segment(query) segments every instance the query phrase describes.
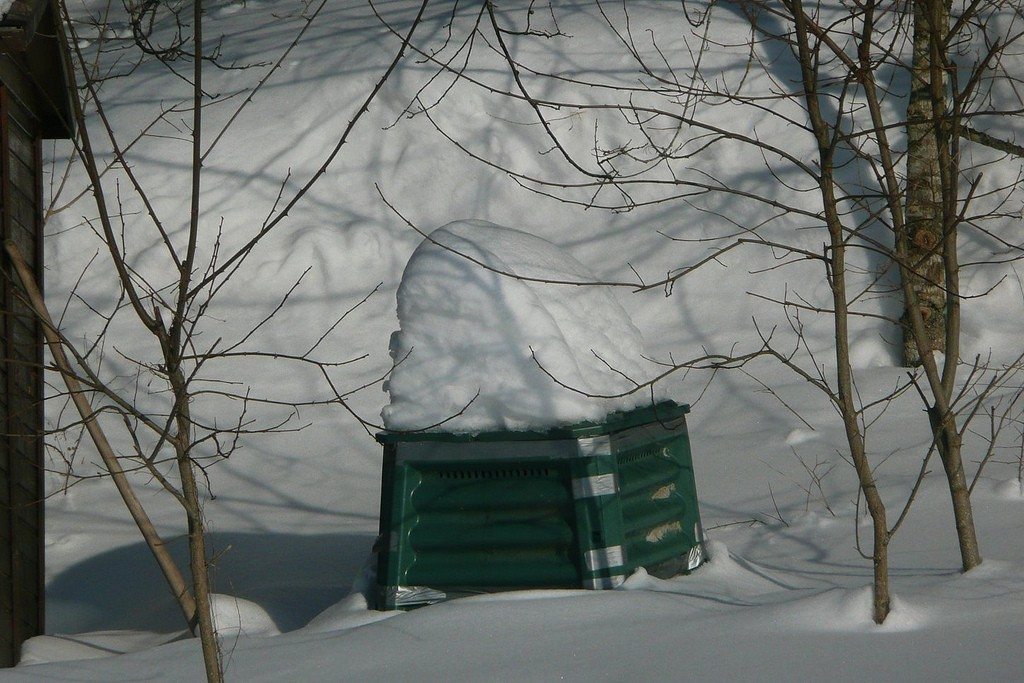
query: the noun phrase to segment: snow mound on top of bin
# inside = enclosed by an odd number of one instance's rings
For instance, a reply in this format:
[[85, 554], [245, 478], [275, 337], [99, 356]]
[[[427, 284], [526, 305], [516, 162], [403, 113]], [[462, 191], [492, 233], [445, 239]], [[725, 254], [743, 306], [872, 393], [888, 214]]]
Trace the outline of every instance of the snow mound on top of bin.
[[621, 394], [650, 379], [653, 364], [645, 359], [642, 335], [606, 286], [554, 284], [517, 278], [595, 283], [597, 278], [582, 264], [555, 244], [529, 234], [478, 220], [464, 220], [438, 228], [417, 248], [407, 265], [397, 294], [399, 329], [391, 336], [390, 353], [396, 365], [385, 387], [391, 400], [381, 413], [387, 429], [468, 432], [536, 429], [588, 420], [601, 421], [612, 411], [631, 409], [651, 402], [650, 388], [614, 398], [595, 397]]

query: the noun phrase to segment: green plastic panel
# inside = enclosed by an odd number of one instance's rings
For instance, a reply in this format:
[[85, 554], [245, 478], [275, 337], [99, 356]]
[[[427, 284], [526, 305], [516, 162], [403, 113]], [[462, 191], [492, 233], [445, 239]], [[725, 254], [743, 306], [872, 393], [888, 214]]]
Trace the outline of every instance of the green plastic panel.
[[478, 435], [431, 433], [377, 435], [385, 454], [382, 491], [377, 577], [377, 606], [382, 609], [409, 608], [460, 595], [511, 589], [584, 587], [597, 589], [614, 587], [639, 566], [661, 576], [692, 570], [704, 558], [702, 536], [685, 416], [689, 407], [668, 402], [626, 413], [614, 413], [602, 424], [587, 423], [541, 432], [496, 432]]

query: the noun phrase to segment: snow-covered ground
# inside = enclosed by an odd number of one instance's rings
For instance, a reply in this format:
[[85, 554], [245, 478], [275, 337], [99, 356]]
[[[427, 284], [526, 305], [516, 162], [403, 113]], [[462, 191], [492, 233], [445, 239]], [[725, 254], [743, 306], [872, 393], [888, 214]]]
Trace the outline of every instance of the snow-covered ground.
[[[231, 459], [209, 469], [213, 497], [205, 506], [216, 562], [217, 610], [228, 680], [922, 680], [1020, 680], [1024, 675], [1018, 649], [1024, 637], [1024, 497], [1018, 475], [1019, 424], [1003, 431], [1005, 450], [987, 467], [972, 496], [985, 563], [963, 576], [941, 467], [936, 462], [892, 548], [893, 613], [882, 627], [870, 622], [871, 565], [855, 546], [870, 547], [870, 526], [857, 517], [855, 474], [844, 460], [844, 432], [835, 412], [817, 389], [766, 359], [738, 371], [674, 373], [658, 389], [693, 408], [689, 421], [699, 496], [712, 559], [691, 576], [665, 581], [638, 574], [615, 592], [537, 591], [474, 597], [399, 614], [368, 611], [362, 591], [377, 523], [381, 449], [362, 426], [337, 404], [302, 408], [297, 432], [247, 436]], [[311, 269], [276, 319], [253, 337], [260, 349], [287, 353], [310, 348], [345, 311], [383, 283], [317, 347], [331, 361], [367, 357], [331, 372], [340, 391], [358, 387], [387, 373], [401, 274], [422, 238], [383, 202], [380, 194], [425, 232], [463, 218], [512, 227], [556, 244], [603, 282], [654, 281], [711, 253], [706, 243], [669, 240], [720, 234], [731, 220], [757, 225], [772, 212], [716, 195], [716, 214], [689, 201], [658, 204], [624, 213], [587, 210], [532, 193], [444, 139], [434, 124], [474, 152], [530, 176], [566, 172], [529, 108], [462, 82], [427, 116], [406, 118], [402, 110], [436, 70], [412, 55], [397, 69], [328, 173], [249, 260], [209, 314], [208, 338], [238, 339], [261, 320], [307, 268]], [[203, 674], [198, 642], [181, 638], [181, 617], [152, 560], [106, 479], [70, 481], [54, 472], [47, 510], [47, 632], [26, 645], [24, 666], [0, 673], [0, 680], [198, 680]], [[314, 172], [400, 44], [362, 1], [328, 3], [205, 164], [204, 218], [213, 227], [224, 217], [224, 250], [258, 230], [283, 184], [292, 191]], [[786, 321], [781, 310], [754, 295], [824, 301], [828, 291], [812, 263], [765, 270], [777, 263], [763, 251], [736, 249], [663, 290], [608, 289], [642, 333], [651, 357], [666, 363], [714, 353], [746, 353], [758, 347], [757, 331]], [[72, 339], [86, 338], [100, 324], [84, 303], [67, 297], [75, 282], [90, 307], [108, 311], [118, 299], [102, 259], [86, 267], [101, 246], [81, 217], [94, 215], [85, 198], [48, 222], [48, 300]], [[635, 75], [593, 3], [553, 3], [563, 37], [522, 43], [531, 65], [615, 82]], [[965, 305], [965, 359], [991, 352], [998, 363], [1021, 353], [1024, 299], [1012, 265], [974, 269], [963, 284], [971, 293], [992, 292]], [[301, 28], [294, 0], [209, 2], [207, 36], [223, 36], [224, 59], [250, 63], [277, 60]], [[917, 394], [907, 390], [872, 424], [867, 443], [887, 503], [897, 513], [912, 486], [930, 438]], [[188, 183], [182, 123], [174, 118], [132, 148], [137, 173], [176, 237], [183, 230]], [[128, 77], [104, 84], [109, 114], [127, 141], [147, 125], [154, 109], [176, 103], [182, 80], [149, 62]], [[870, 317], [853, 321], [853, 354], [862, 402], [884, 396], [907, 375], [894, 365], [896, 329]], [[249, 383], [255, 393], [283, 399], [332, 397], [321, 377], [276, 360], [221, 366], [219, 378]], [[711, 23], [717, 40], [702, 62], [724, 80], [768, 78], [749, 66], [744, 17], [720, 7]], [[634, 36], [651, 26], [664, 55], [683, 54], [695, 34], [674, 3], [630, 3]], [[778, 183], [761, 159], [735, 149], [705, 160], [704, 172], [762, 190]], [[138, 272], [165, 279], [158, 241], [137, 204], [126, 198], [127, 236]], [[174, 501], [140, 476], [144, 503], [179, 558], [185, 553], [183, 517]], [[773, 136], [810, 160], [811, 148], [769, 116], [751, 122], [749, 110], [720, 108], [721, 124]], [[445, 43], [451, 2], [430, 3], [415, 42], [429, 50]], [[148, 357], [140, 335], [115, 321], [104, 360], [117, 370], [121, 355]], [[268, 67], [208, 72], [208, 91], [229, 93], [256, 83]], [[827, 364], [832, 323], [809, 314], [802, 319], [808, 347]], [[592, 145], [596, 113], [567, 110], [552, 125]], [[377, 383], [349, 397], [350, 406], [374, 423], [389, 399]], [[514, 88], [506, 69], [482, 48], [470, 74]], [[400, 32], [406, 31], [419, 3], [381, 2], [376, 9]], [[987, 424], [979, 422], [964, 451], [970, 479], [984, 451]], [[965, 239], [964, 261], [987, 257], [995, 247], [983, 238]], [[79, 475], [98, 472], [98, 458], [85, 443], [74, 457]], [[209, 108], [209, 136], [221, 128], [239, 100]], [[893, 300], [868, 296], [863, 311], [892, 313]], [[818, 228], [795, 233], [807, 249], [821, 249]], [[76, 173], [55, 202], [59, 207], [82, 189]], [[807, 222], [784, 216], [771, 225], [781, 234]], [[1006, 241], [1020, 243], [1020, 222], [1006, 222]], [[763, 48], [782, 75], [788, 66], [770, 44]], [[428, 103], [448, 86], [440, 78], [423, 95]], [[451, 29], [456, 36], [473, 17], [469, 10]], [[47, 152], [58, 159], [68, 148], [59, 142]], [[792, 192], [789, 200], [813, 202], [813, 196]], [[98, 39], [82, 26], [82, 45]], [[131, 387], [130, 365], [120, 381]]]

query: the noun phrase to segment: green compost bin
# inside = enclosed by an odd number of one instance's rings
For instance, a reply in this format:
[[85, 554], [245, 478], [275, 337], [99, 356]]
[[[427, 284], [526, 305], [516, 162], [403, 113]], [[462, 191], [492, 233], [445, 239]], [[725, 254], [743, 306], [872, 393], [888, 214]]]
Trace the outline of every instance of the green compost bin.
[[384, 458], [375, 596], [377, 609], [406, 609], [475, 593], [534, 588], [614, 588], [640, 566], [659, 577], [684, 573], [695, 568], [706, 558], [685, 417], [690, 406], [667, 402], [611, 415], [599, 423], [585, 423], [538, 432], [438, 433], [380, 433], [376, 438], [384, 446]]

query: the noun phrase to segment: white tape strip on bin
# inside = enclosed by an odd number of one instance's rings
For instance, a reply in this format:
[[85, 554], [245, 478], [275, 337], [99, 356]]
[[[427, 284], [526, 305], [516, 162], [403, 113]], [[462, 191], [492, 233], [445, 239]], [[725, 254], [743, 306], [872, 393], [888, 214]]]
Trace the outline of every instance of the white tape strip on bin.
[[609, 435], [601, 435], [600, 436], [579, 438], [577, 440], [578, 454], [581, 456], [606, 456], [612, 454], [611, 439]]
[[575, 479], [573, 481], [573, 496], [577, 499], [616, 494], [618, 491], [617, 477], [613, 474], [608, 474], [596, 475]]
[[623, 566], [625, 562], [623, 547], [620, 545], [603, 548], [598, 548], [586, 551], [584, 558], [588, 571], [596, 571], [609, 569]]

